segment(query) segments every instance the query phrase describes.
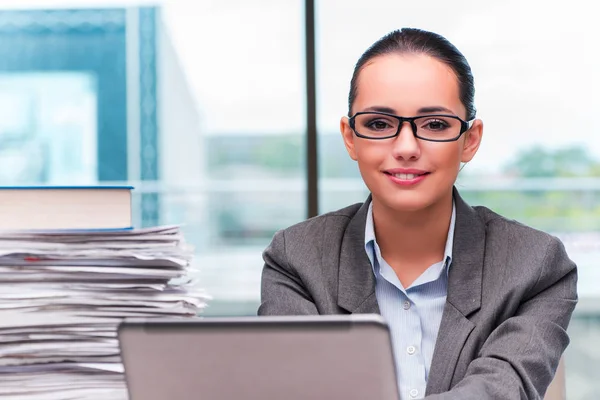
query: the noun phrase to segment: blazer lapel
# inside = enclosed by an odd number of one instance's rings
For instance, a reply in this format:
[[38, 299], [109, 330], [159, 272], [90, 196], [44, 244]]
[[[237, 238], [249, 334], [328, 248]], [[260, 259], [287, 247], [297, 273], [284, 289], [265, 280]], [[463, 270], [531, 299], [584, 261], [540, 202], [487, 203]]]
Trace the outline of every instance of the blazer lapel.
[[343, 236], [339, 261], [338, 278], [338, 306], [352, 313], [380, 313], [375, 292], [375, 279], [371, 264], [365, 250], [364, 240], [366, 219], [371, 197], [369, 196], [351, 220]]
[[[467, 317], [481, 307], [481, 295], [485, 240], [485, 226], [474, 209], [467, 205], [454, 188], [454, 198], [457, 212], [453, 248], [453, 260], [449, 271], [447, 299], [442, 318], [433, 357], [426, 390], [427, 394], [439, 393], [449, 389], [455, 368], [462, 348], [474, 325]], [[380, 313], [375, 293], [375, 279], [370, 262], [364, 248], [364, 233], [368, 208], [371, 200], [370, 196], [351, 220], [344, 234], [340, 253], [338, 275], [338, 306], [352, 313]]]
[[467, 317], [481, 307], [481, 298], [485, 240], [485, 225], [474, 209], [467, 204], [454, 188], [454, 197], [456, 209], [456, 219], [453, 250], [453, 259], [449, 270], [447, 299], [443, 314], [435, 347], [428, 381], [426, 393], [431, 394], [439, 393], [449, 389], [453, 375], [460, 353], [467, 338], [475, 326]]

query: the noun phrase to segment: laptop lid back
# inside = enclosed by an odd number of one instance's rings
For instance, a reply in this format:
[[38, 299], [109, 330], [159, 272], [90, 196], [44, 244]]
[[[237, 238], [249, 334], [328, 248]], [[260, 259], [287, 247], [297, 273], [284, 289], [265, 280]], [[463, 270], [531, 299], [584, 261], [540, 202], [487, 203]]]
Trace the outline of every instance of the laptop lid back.
[[119, 326], [119, 338], [130, 400], [237, 399], [329, 399], [360, 400], [369, 399], [398, 400], [398, 394], [395, 370], [388, 327], [379, 315], [349, 315], [347, 316], [218, 318], [170, 321], [166, 320], [126, 321]]

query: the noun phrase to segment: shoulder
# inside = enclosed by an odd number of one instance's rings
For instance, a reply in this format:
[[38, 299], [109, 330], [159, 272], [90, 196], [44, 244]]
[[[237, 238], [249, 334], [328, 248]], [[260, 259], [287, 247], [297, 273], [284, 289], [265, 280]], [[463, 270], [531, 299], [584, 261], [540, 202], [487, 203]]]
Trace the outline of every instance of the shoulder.
[[558, 238], [551, 234], [524, 224], [516, 220], [507, 218], [483, 206], [475, 206], [474, 209], [485, 225], [486, 230], [487, 241], [510, 243], [518, 248], [525, 247], [534, 250], [560, 242]]
[[530, 278], [540, 283], [547, 277], [553, 276], [559, 278], [576, 268], [575, 264], [571, 261], [561, 240], [556, 236], [500, 215], [485, 207], [475, 206], [475, 210], [486, 226], [486, 253], [497, 255], [504, 261], [504, 267], [512, 269], [515, 274], [524, 278], [530, 274]]
[[364, 203], [357, 203], [341, 209], [323, 214], [306, 220], [282, 230], [286, 237], [293, 237], [309, 235], [313, 235], [324, 230], [343, 232]]

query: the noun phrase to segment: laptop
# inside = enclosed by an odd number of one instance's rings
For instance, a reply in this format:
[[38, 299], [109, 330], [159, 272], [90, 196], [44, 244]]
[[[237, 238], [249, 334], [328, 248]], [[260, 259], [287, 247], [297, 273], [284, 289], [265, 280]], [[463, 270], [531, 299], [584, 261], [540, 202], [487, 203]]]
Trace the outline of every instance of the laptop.
[[391, 342], [388, 326], [380, 315], [363, 315], [214, 318], [183, 320], [126, 320], [120, 324], [118, 331], [119, 342], [130, 400], [186, 400], [190, 399], [217, 400], [253, 399], [268, 400], [332, 399], [359, 400], [369, 399], [392, 400], [399, 399]]

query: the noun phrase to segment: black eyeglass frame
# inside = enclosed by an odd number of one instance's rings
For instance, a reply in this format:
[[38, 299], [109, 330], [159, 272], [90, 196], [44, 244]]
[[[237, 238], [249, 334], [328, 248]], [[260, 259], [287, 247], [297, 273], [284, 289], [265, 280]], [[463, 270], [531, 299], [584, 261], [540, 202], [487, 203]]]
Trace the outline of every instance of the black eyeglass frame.
[[[418, 139], [435, 142], [452, 142], [457, 140], [461, 137], [463, 133], [470, 129], [474, 120], [465, 121], [459, 117], [454, 115], [440, 114], [423, 115], [412, 117], [403, 117], [383, 112], [371, 111], [367, 112], [358, 112], [349, 118], [349, 125], [357, 136], [365, 139], [374, 140], [382, 140], [397, 137], [399, 134], [404, 122], [409, 122], [411, 126], [414, 136]], [[426, 118], [429, 117], [437, 117], [452, 118], [461, 122], [461, 128], [459, 133], [456, 137], [449, 139], [437, 139], [423, 138], [417, 134], [417, 127], [414, 121], [418, 119]], [[382, 137], [376, 137], [361, 135], [355, 128], [355, 117], [366, 114], [376, 114], [396, 118], [399, 122], [397, 132], [393, 135]]]

